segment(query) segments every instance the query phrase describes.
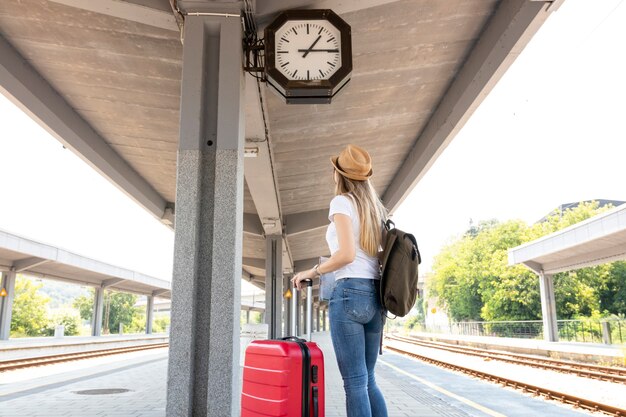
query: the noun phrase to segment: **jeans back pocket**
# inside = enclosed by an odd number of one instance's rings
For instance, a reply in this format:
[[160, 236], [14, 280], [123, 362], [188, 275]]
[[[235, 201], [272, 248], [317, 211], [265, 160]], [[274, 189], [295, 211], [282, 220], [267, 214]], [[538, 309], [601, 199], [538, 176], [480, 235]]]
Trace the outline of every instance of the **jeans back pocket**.
[[364, 324], [370, 321], [375, 313], [376, 312], [375, 301], [376, 294], [373, 292], [351, 288], [343, 288], [343, 301], [345, 314], [351, 319], [359, 323]]

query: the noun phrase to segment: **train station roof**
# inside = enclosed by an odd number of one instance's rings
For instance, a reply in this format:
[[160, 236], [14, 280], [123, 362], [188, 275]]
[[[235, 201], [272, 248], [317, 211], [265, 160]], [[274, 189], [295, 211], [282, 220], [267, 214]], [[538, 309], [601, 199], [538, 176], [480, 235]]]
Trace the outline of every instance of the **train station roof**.
[[538, 273], [552, 274], [626, 259], [626, 203], [613, 209], [561, 230], [509, 250], [509, 265], [521, 264]]
[[[284, 273], [313, 266], [318, 256], [329, 254], [324, 237], [328, 204], [334, 193], [329, 156], [337, 153], [349, 142], [365, 147], [372, 155], [375, 187], [392, 213], [420, 180], [562, 0], [352, 0], [337, 2], [325, 0], [256, 0], [254, 14], [260, 30], [279, 12], [288, 8], [331, 8], [352, 27], [353, 71], [351, 81], [330, 105], [287, 105], [251, 76], [246, 76], [246, 145], [253, 157], [245, 159], [243, 265], [245, 277], [262, 288], [265, 284], [265, 235], [282, 235]], [[56, 138], [162, 222], [174, 227], [182, 62], [181, 27], [185, 20], [178, 7], [185, 0], [22, 0], [18, 2], [0, 2], [0, 90]]]
[[114, 290], [142, 295], [151, 295], [163, 298], [171, 298], [171, 286], [170, 282], [146, 275], [89, 258], [55, 247], [0, 230], [0, 271], [11, 271], [81, 285], [97, 287], [102, 286], [110, 290]]

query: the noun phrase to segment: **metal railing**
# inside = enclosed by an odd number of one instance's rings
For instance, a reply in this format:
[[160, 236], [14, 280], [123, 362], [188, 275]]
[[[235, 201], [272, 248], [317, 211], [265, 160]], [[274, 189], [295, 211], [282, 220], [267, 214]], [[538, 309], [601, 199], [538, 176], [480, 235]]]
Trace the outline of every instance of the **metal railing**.
[[[539, 320], [530, 320], [528, 321], [490, 321], [452, 322], [446, 325], [434, 325], [423, 323], [416, 324], [413, 329], [418, 331], [436, 333], [445, 333], [458, 335], [471, 336], [508, 337], [514, 338], [535, 339], [543, 339], [543, 322]], [[584, 320], [558, 320], [557, 324], [560, 341], [568, 341], [613, 344], [626, 344], [626, 320], [618, 319], [604, 319], [600, 320], [586, 319]]]

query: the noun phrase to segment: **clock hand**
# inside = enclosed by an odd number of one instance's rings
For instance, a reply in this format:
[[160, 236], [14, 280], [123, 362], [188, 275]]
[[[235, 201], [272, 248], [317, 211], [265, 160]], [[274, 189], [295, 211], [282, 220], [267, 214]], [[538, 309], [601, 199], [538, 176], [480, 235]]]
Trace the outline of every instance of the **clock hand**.
[[320, 39], [321, 39], [321, 35], [319, 35], [315, 41], [313, 43], [308, 49], [304, 51], [303, 57], [304, 59], [313, 48]]
[[340, 49], [298, 49], [298, 52], [337, 52], [338, 54], [339, 50]]

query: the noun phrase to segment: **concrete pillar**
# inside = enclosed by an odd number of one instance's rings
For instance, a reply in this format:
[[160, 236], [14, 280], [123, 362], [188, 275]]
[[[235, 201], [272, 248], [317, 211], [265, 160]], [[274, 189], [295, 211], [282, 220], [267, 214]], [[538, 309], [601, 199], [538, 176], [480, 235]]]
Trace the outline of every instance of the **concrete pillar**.
[[299, 321], [299, 335], [304, 335], [306, 331], [306, 325], [305, 304], [306, 303], [305, 299], [300, 296], [298, 298], [298, 303], [299, 311], [298, 309]]
[[559, 338], [558, 333], [556, 309], [553, 280], [552, 275], [544, 274], [542, 271], [539, 275], [540, 285], [540, 292], [542, 311], [542, 315], [544, 334], [544, 340], [551, 342], [557, 342]]
[[249, 324], [250, 322], [250, 310], [246, 310], [246, 323]]
[[326, 309], [325, 309], [323, 310], [322, 311], [322, 331], [326, 331], [327, 330], [326, 321]]
[[180, 117], [180, 134], [177, 167], [174, 264], [172, 286], [172, 302], [166, 412], [166, 417], [240, 417], [240, 327], [243, 209], [244, 83], [242, 67], [242, 25], [239, 17], [215, 16], [195, 16], [191, 14], [185, 17]]
[[282, 310], [283, 296], [282, 253], [282, 235], [271, 235], [266, 237], [266, 259], [265, 264], [266, 268], [266, 279], [265, 292], [266, 300], [265, 305], [266, 313], [266, 317], [265, 321], [268, 325], [269, 330], [268, 335], [269, 339], [277, 339], [282, 337]]
[[609, 322], [605, 321], [603, 321], [602, 323], [601, 321], [602, 333], [602, 339], [604, 344], [606, 344], [611, 345], [612, 343], [611, 326]]
[[319, 307], [315, 307], [314, 312], [315, 321], [314, 326], [314, 331], [319, 332], [320, 330], [320, 312]]
[[104, 299], [104, 288], [100, 287], [95, 287], [94, 301], [94, 305], [92, 313], [92, 336], [101, 336], [102, 324], [103, 307]]
[[8, 340], [10, 336], [10, 331], [15, 288], [16, 274], [13, 270], [8, 272], [2, 272], [0, 281], [0, 291], [3, 287], [7, 291], [7, 295], [3, 297], [0, 297], [0, 340]]
[[292, 296], [290, 302], [290, 330], [289, 335], [296, 337], [298, 336], [298, 298], [297, 293], [292, 284], [290, 287], [292, 292]]
[[152, 334], [153, 315], [154, 305], [154, 296], [150, 295], [147, 296], [146, 318], [146, 334]]
[[288, 275], [284, 275], [283, 280], [283, 293], [282, 297], [283, 301], [283, 335], [288, 336], [292, 335], [290, 330], [291, 328], [291, 298], [285, 298], [284, 293], [289, 289], [291, 285], [290, 281], [291, 277]]

